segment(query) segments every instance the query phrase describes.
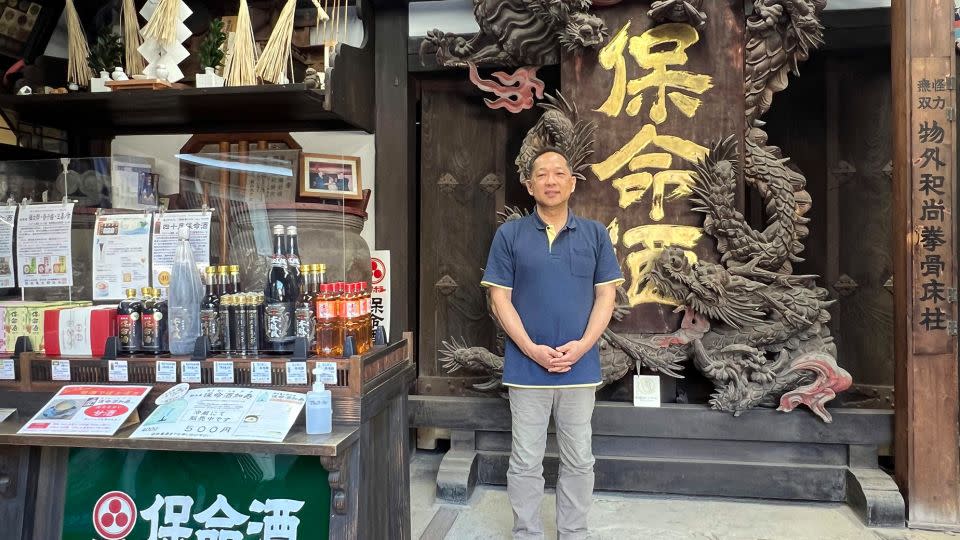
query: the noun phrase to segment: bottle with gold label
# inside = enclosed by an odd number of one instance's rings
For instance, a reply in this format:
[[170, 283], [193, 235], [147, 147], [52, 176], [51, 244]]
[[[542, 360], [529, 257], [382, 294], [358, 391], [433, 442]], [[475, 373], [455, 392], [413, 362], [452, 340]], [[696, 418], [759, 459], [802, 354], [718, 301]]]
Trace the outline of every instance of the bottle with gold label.
[[225, 295], [221, 296], [219, 309], [221, 325], [222, 341], [223, 344], [222, 351], [229, 354], [235, 351], [235, 330], [232, 325], [234, 321], [232, 316], [233, 308], [233, 295]]
[[142, 345], [142, 321], [143, 303], [136, 297], [137, 293], [136, 289], [126, 289], [126, 299], [121, 302], [117, 309], [118, 351], [125, 353], [134, 353], [139, 351]]
[[218, 292], [220, 296], [227, 294], [232, 294], [233, 292], [229, 286], [230, 285], [229, 270], [229, 266], [217, 266], [217, 272]]
[[306, 338], [308, 350], [314, 348], [315, 344], [316, 322], [314, 301], [312, 292], [314, 285], [315, 274], [313, 270], [314, 265], [302, 265], [304, 281], [304, 287], [302, 287], [302, 292], [295, 305], [295, 336]]
[[232, 294], [240, 293], [242, 289], [241, 290], [240, 275], [240, 269], [239, 265], [228, 265], [229, 276], [228, 283], [229, 283], [228, 287], [232, 292]]
[[206, 293], [201, 303], [200, 308], [201, 335], [205, 335], [209, 338], [211, 350], [216, 352], [223, 349], [220, 318], [219, 310], [220, 306], [220, 298], [216, 293], [216, 270], [213, 266], [208, 266], [205, 271], [206, 281], [205, 287]]
[[159, 332], [159, 324], [163, 319], [162, 313], [158, 310], [157, 303], [153, 296], [153, 289], [149, 287], [141, 288], [141, 294], [143, 301], [143, 307], [141, 319], [142, 337], [142, 341], [141, 350], [146, 353], [154, 354], [158, 354], [162, 353]]

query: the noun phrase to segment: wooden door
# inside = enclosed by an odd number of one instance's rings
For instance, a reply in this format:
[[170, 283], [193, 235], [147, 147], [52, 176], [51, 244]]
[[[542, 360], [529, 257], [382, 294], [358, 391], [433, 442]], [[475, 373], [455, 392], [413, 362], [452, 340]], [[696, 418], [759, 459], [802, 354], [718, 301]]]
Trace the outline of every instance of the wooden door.
[[505, 182], [508, 176], [506, 153], [507, 143], [507, 113], [486, 108], [478, 95], [465, 82], [423, 81], [421, 98], [420, 249], [419, 392], [426, 394], [459, 394], [477, 379], [470, 377], [447, 377], [438, 360], [442, 341], [454, 339], [472, 346], [495, 348], [495, 329], [488, 314], [485, 292], [480, 283], [490, 244], [497, 226], [497, 213], [504, 205]]

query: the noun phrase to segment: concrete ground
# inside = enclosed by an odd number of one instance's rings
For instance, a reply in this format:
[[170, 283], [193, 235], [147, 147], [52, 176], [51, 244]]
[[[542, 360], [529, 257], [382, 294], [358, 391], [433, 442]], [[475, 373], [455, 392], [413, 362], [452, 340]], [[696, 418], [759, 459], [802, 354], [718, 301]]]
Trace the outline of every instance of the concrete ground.
[[[597, 491], [590, 517], [592, 532], [597, 540], [651, 539], [650, 540], [919, 540], [960, 539], [960, 534], [907, 530], [871, 529], [865, 527], [851, 509], [842, 504], [814, 503], [787, 503], [753, 500], [640, 495]], [[435, 480], [442, 454], [418, 451], [411, 464], [412, 538], [428, 540], [478, 540], [511, 539], [512, 515], [504, 487], [480, 486], [474, 493], [469, 506], [439, 505], [435, 499]], [[547, 490], [542, 507], [546, 539], [556, 539], [554, 491]]]

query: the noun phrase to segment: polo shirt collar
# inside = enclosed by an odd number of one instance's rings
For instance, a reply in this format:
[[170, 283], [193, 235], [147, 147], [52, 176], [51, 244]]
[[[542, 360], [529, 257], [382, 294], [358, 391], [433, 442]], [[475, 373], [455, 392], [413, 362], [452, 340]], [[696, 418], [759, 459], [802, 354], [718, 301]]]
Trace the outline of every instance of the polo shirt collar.
[[[568, 209], [568, 218], [564, 228], [571, 229], [576, 229], [577, 222], [577, 218], [572, 210]], [[537, 228], [541, 230], [545, 230], [547, 225], [542, 219], [539, 215], [535, 208], [532, 214], [533, 218]]]

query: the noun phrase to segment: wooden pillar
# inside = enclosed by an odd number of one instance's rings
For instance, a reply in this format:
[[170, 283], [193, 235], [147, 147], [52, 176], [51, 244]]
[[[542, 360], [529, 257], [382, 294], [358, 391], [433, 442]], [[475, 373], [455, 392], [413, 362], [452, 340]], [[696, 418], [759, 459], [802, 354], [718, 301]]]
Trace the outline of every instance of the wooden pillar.
[[416, 228], [417, 222], [415, 161], [412, 154], [415, 144], [415, 115], [408, 84], [407, 50], [408, 32], [408, 2], [380, 2], [376, 3], [374, 18], [375, 84], [376, 113], [375, 117], [376, 149], [376, 248], [390, 250], [393, 280], [390, 339], [399, 339], [403, 332], [413, 330], [416, 336], [417, 260]]
[[949, 0], [893, 0], [891, 12], [892, 43], [891, 47], [894, 134], [893, 185], [895, 323], [896, 477], [907, 503], [908, 522], [911, 527], [960, 529], [960, 471], [958, 465], [958, 394], [956, 303], [950, 297], [956, 286], [955, 153], [956, 130], [955, 47], [952, 35], [953, 2]]

